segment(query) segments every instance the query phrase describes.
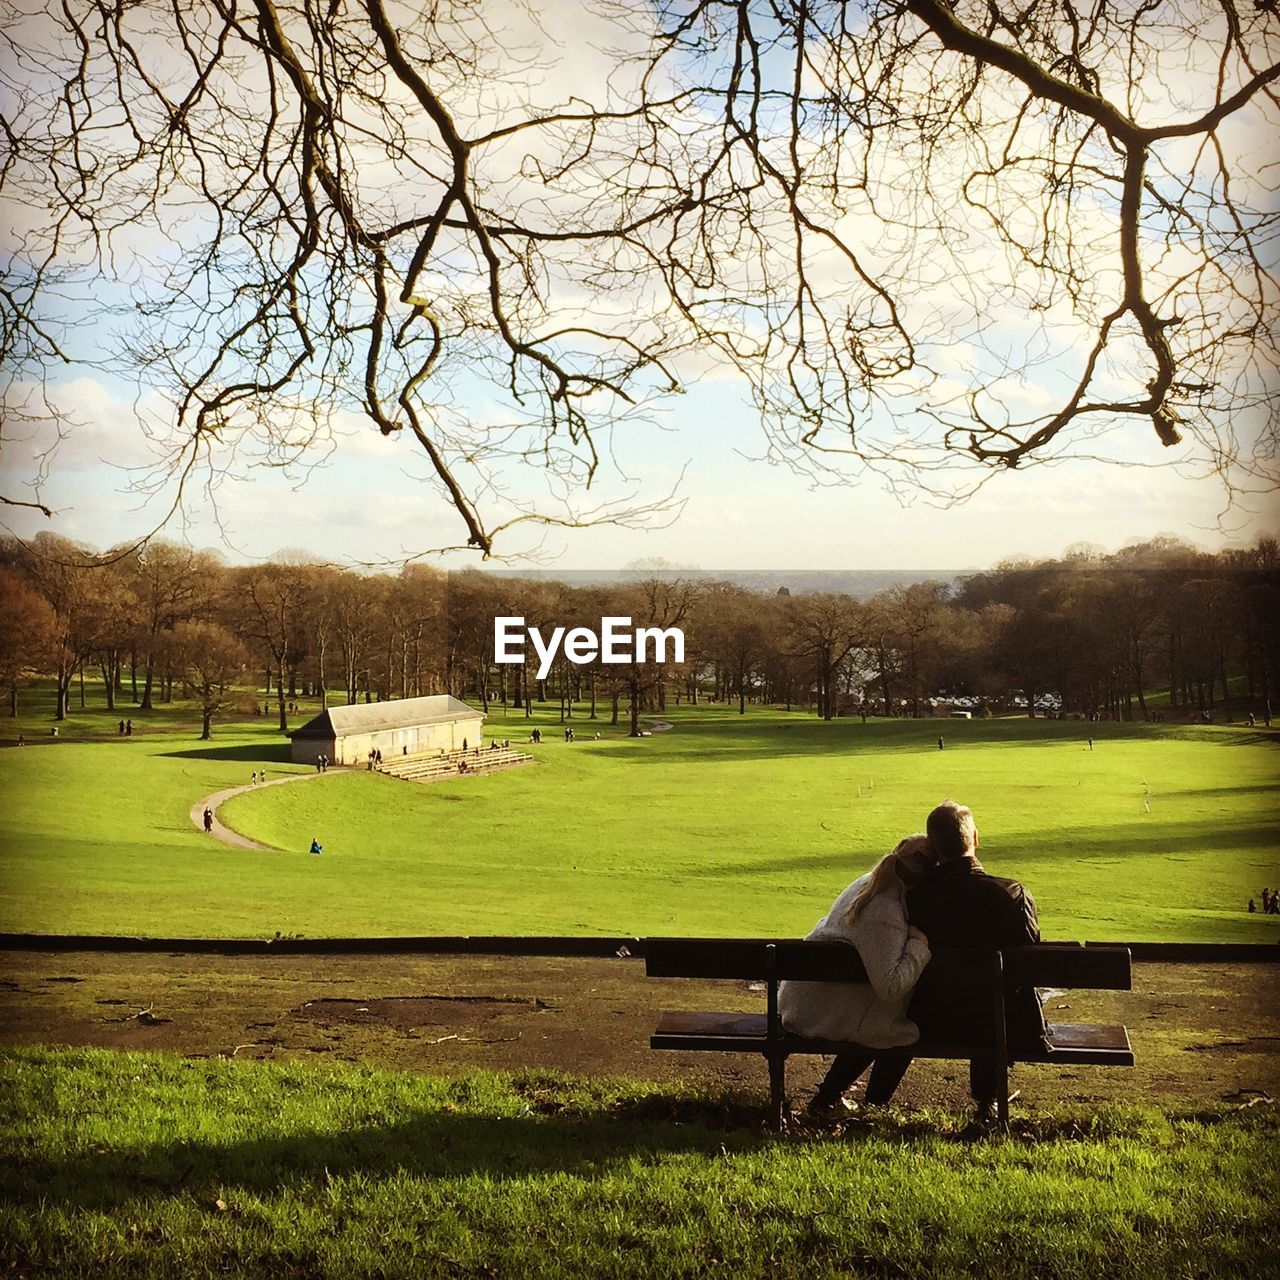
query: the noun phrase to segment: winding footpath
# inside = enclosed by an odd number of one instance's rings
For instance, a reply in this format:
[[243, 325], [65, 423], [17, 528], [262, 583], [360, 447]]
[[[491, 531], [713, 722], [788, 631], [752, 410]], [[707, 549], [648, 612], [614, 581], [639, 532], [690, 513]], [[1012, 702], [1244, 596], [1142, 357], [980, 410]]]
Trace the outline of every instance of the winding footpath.
[[[203, 815], [206, 808], [213, 811], [213, 823], [210, 835], [222, 842], [232, 846], [256, 851], [275, 852], [290, 852], [280, 848], [255, 841], [241, 835], [222, 823], [218, 816], [218, 808], [221, 803], [234, 796], [268, 787], [302, 782], [320, 778], [326, 775], [317, 772], [292, 774], [257, 784], [248, 784], [222, 790], [211, 794], [196, 802], [190, 810], [190, 817], [194, 826], [203, 833], [204, 827]], [[344, 772], [349, 771], [339, 766], [329, 766], [333, 772]]]
[[[214, 812], [210, 836], [230, 846], [256, 851], [271, 852], [289, 852], [278, 847], [261, 843], [239, 834], [221, 822], [218, 816], [218, 807], [225, 801], [235, 796], [267, 787], [296, 783], [322, 778], [324, 774], [316, 772], [292, 774], [256, 784], [247, 784], [221, 790], [206, 796], [193, 804], [189, 812], [192, 824], [200, 831], [204, 830], [203, 814], [206, 807]], [[669, 721], [646, 721], [648, 732], [655, 733], [669, 731], [674, 727]], [[346, 772], [352, 767], [330, 765], [327, 771]]]

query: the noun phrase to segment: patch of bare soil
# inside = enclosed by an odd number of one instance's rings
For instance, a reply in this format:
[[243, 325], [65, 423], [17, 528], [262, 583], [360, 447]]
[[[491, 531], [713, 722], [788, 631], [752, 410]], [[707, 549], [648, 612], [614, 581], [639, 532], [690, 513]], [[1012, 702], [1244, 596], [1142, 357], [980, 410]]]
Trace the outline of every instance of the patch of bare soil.
[[[767, 1070], [758, 1056], [653, 1052], [647, 1042], [662, 1009], [761, 1010], [764, 996], [746, 984], [647, 979], [638, 960], [456, 956], [218, 956], [21, 952], [0, 954], [0, 1044], [167, 1050], [196, 1057], [307, 1058], [326, 1056], [430, 1073], [546, 1068], [581, 1074], [664, 1080], [681, 1077], [767, 1092]], [[1136, 965], [1133, 992], [1054, 992], [1046, 1010], [1051, 1021], [1122, 1022], [1128, 1026], [1138, 1062], [1134, 1068], [1015, 1066], [1012, 1080], [1023, 1107], [1058, 1102], [1151, 1100], [1177, 1106], [1280, 1096], [1280, 1032], [1274, 1013], [1280, 993], [1280, 965]], [[965, 1105], [967, 1072], [964, 1063], [915, 1063], [897, 1096], [903, 1106]], [[792, 1101], [802, 1102], [826, 1068], [824, 1059], [796, 1058], [787, 1067]]]

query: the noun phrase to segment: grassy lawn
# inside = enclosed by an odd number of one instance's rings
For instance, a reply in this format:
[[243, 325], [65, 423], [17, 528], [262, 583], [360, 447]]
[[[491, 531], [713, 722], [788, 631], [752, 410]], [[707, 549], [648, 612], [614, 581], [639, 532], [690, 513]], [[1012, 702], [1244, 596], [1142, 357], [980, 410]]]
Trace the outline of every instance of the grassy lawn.
[[[672, 710], [673, 730], [635, 741], [580, 717], [572, 747], [559, 740], [557, 716], [541, 711], [537, 720], [549, 733], [533, 768], [427, 786], [355, 771], [249, 793], [224, 803], [219, 815], [236, 830], [280, 849], [276, 854], [238, 850], [212, 841], [190, 826], [189, 807], [207, 793], [245, 783], [262, 766], [274, 777], [309, 770], [289, 764], [287, 745], [266, 718], [219, 728], [213, 743], [200, 743], [182, 707], [138, 717], [130, 740], [115, 735], [116, 714], [88, 710], [53, 743], [36, 717], [23, 718], [32, 747], [0, 751], [0, 930], [229, 936], [470, 933], [737, 934], [806, 932], [842, 887], [949, 795], [975, 807], [988, 868], [1024, 879], [1037, 896], [1046, 937], [1274, 941], [1277, 921], [1243, 911], [1248, 897], [1280, 882], [1279, 737], [1229, 726], [1103, 725], [1025, 720], [821, 722], [811, 715], [751, 709], [746, 717], [717, 707]], [[523, 743], [530, 721], [491, 716], [489, 734]], [[313, 834], [325, 844], [324, 858], [305, 854]]]
[[452, 1081], [333, 1065], [267, 1064], [88, 1051], [26, 1050], [0, 1055], [0, 1240], [10, 1268], [35, 1276], [333, 1276], [656, 1276], [700, 1275], [1075, 1276], [1269, 1275], [1272, 1210], [1280, 1195], [1280, 1119], [1271, 1107], [1171, 1117], [1147, 1106], [1023, 1117], [1010, 1140], [962, 1141], [959, 1115], [875, 1116], [839, 1134], [761, 1132], [757, 1112], [686, 1089], [535, 1074], [475, 1075]]

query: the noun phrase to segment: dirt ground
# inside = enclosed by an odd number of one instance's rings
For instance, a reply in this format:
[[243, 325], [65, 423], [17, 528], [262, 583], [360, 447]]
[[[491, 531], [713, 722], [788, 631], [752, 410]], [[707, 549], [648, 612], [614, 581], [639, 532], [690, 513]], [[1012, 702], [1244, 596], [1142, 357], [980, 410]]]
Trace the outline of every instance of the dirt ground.
[[[766, 1093], [765, 1063], [757, 1056], [653, 1052], [647, 1042], [661, 1009], [763, 1009], [763, 992], [746, 984], [647, 979], [638, 960], [435, 956], [237, 957], [95, 953], [0, 952], [0, 1044], [103, 1047], [265, 1059], [342, 1059], [430, 1073], [540, 1068], [657, 1080], [687, 1078]], [[1024, 1106], [1055, 1102], [1154, 1101], [1181, 1107], [1280, 1095], [1280, 966], [1273, 964], [1135, 964], [1133, 991], [1053, 993], [1045, 1006], [1049, 1021], [1125, 1022], [1138, 1060], [1135, 1068], [1016, 1066], [1012, 1080]], [[897, 1096], [902, 1106], [964, 1105], [966, 1072], [962, 1063], [915, 1063]], [[822, 1073], [823, 1059], [796, 1058], [787, 1067], [792, 1101], [802, 1101]]]

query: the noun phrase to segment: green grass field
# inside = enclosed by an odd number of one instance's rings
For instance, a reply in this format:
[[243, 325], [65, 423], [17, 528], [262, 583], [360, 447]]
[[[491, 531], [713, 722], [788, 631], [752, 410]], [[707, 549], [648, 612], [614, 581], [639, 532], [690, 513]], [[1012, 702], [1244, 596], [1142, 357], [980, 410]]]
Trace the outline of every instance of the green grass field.
[[[1045, 936], [1055, 938], [1274, 941], [1279, 922], [1244, 910], [1263, 885], [1280, 885], [1280, 737], [1228, 726], [1106, 725], [1014, 720], [822, 722], [807, 714], [717, 707], [672, 710], [673, 730], [635, 741], [580, 717], [576, 744], [560, 742], [557, 717], [542, 711], [536, 721], [549, 732], [534, 767], [424, 786], [359, 771], [251, 792], [225, 803], [219, 814], [234, 829], [282, 850], [273, 854], [229, 848], [192, 828], [190, 806], [207, 793], [248, 782], [251, 770], [311, 773], [288, 763], [287, 744], [265, 719], [219, 728], [214, 742], [202, 744], [181, 707], [139, 718], [131, 740], [115, 736], [115, 715], [90, 711], [72, 720], [55, 743], [36, 717], [19, 720], [32, 746], [0, 751], [1, 930], [228, 936], [474, 933], [577, 934], [799, 934], [808, 930], [840, 889], [904, 834], [920, 829], [927, 809], [948, 795], [974, 806], [988, 869], [1023, 879], [1038, 899]], [[489, 733], [523, 743], [530, 721], [491, 716]], [[326, 847], [321, 859], [305, 853], [313, 835]]]
[[450, 1080], [335, 1065], [267, 1064], [90, 1051], [20, 1050], [0, 1054], [0, 1255], [16, 1275], [145, 1277], [648, 1276], [1144, 1277], [1273, 1275], [1273, 1208], [1280, 1195], [1280, 1117], [1267, 1107], [1169, 1116], [1152, 1107], [1098, 1106], [1019, 1119], [1009, 1141], [959, 1141], [963, 1116], [938, 1112], [869, 1115], [852, 1133], [762, 1132], [730, 1098], [634, 1082], [481, 1074]]

